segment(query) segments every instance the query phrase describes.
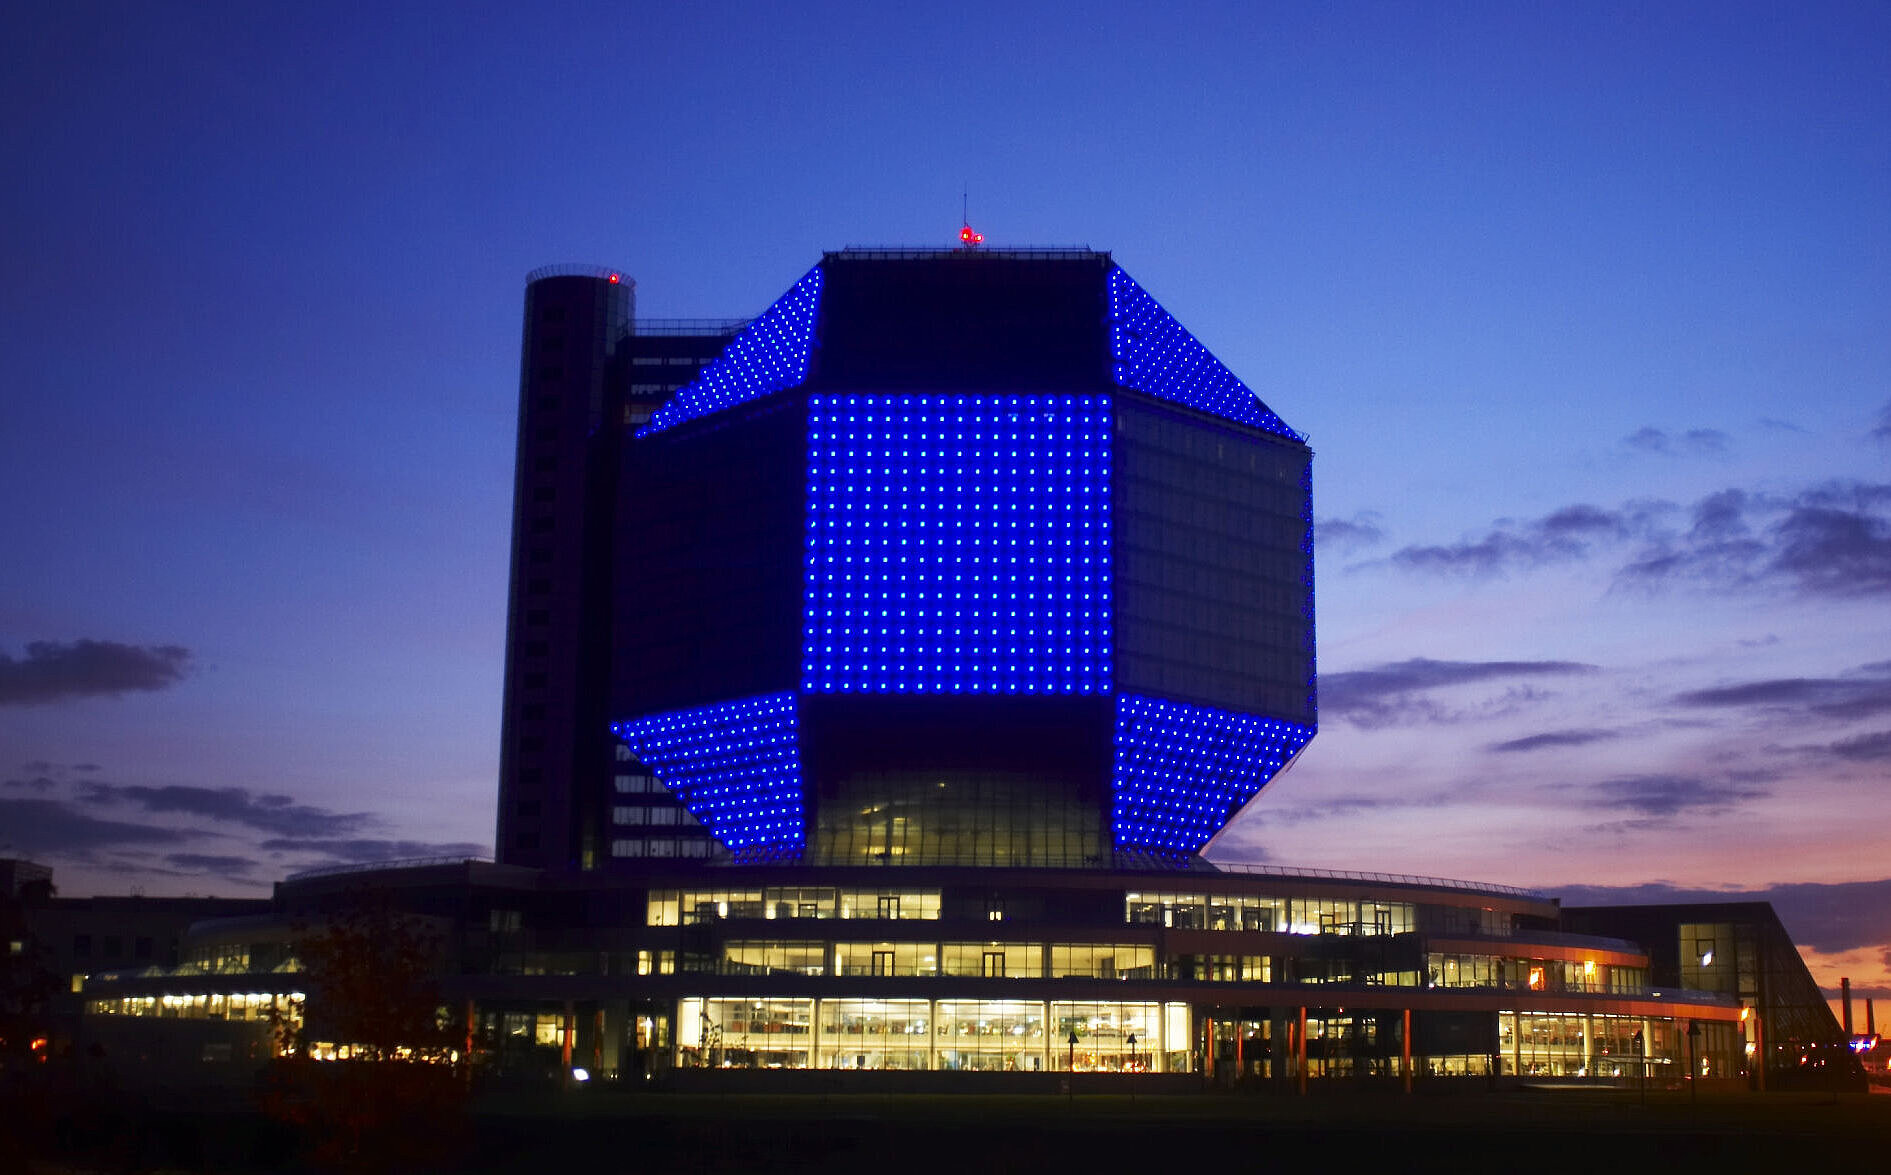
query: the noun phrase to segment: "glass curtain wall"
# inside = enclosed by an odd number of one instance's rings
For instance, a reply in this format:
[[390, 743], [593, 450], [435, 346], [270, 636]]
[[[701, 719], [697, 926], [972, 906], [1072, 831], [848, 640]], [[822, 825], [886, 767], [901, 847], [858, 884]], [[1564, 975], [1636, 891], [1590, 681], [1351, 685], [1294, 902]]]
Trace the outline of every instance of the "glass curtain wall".
[[817, 1068], [871, 1070], [927, 1070], [1130, 1072], [1189, 1072], [1192, 1067], [1191, 1017], [1188, 1005], [1116, 1001], [834, 999], [697, 997], [680, 1000], [675, 1035], [678, 1066], [724, 1068]]

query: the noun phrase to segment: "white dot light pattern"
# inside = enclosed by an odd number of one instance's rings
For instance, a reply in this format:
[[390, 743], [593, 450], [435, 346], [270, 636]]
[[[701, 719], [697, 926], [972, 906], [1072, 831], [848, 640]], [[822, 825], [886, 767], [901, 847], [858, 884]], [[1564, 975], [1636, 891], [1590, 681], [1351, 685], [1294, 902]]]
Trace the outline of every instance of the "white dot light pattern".
[[1302, 536], [1301, 542], [1304, 633], [1304, 646], [1306, 661], [1306, 716], [1318, 719], [1316, 666], [1314, 558], [1315, 524], [1313, 514], [1311, 465], [1302, 466], [1300, 479]]
[[814, 692], [1071, 694], [1108, 692], [1111, 684], [1110, 407], [1107, 395], [924, 395], [856, 394], [810, 396], [803, 688]]
[[649, 423], [637, 432], [640, 437], [668, 429], [684, 422], [797, 386], [807, 377], [823, 275], [818, 265], [736, 336], [696, 380], [682, 388], [653, 413]]
[[796, 852], [804, 845], [802, 780], [798, 749], [796, 695], [780, 693], [684, 710], [647, 715], [614, 725], [612, 729], [723, 845], [740, 854]]
[[1305, 439], [1290, 428], [1245, 385], [1118, 266], [1108, 271], [1114, 377], [1119, 385], [1258, 428], [1302, 443]]
[[1135, 695], [1117, 697], [1113, 781], [1113, 825], [1115, 846], [1178, 854], [1195, 853], [1313, 737], [1314, 728], [1248, 714]]

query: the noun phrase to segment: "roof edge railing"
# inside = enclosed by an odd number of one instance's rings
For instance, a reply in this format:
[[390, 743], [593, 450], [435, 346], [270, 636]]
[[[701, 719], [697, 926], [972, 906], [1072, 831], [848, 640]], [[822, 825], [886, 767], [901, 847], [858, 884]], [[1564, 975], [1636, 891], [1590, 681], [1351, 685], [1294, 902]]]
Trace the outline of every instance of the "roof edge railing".
[[1519, 887], [1419, 875], [1291, 867], [1211, 860], [1210, 864], [1220, 871], [1252, 875], [1386, 883], [1518, 897], [1544, 901], [1554, 901], [1554, 896]]
[[493, 863], [493, 857], [489, 854], [405, 858], [370, 862], [360, 862], [317, 867], [285, 875], [284, 882], [290, 882], [332, 876], [388, 870], [474, 863]]
[[530, 284], [543, 279], [557, 277], [587, 277], [621, 282], [628, 285], [634, 284], [624, 270], [584, 263], [556, 263], [533, 269], [526, 276], [526, 284]]
[[1108, 259], [1110, 254], [1085, 245], [1001, 247], [980, 248], [873, 245], [849, 245], [840, 250], [824, 252], [824, 258], [851, 260], [919, 260], [939, 258], [997, 258], [1019, 260], [1071, 260]]

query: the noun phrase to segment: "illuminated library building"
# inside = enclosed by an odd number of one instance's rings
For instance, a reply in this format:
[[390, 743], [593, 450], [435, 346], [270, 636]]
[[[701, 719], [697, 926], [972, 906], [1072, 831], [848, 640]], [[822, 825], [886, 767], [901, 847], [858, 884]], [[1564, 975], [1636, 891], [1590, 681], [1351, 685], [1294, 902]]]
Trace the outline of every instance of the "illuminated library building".
[[370, 886], [439, 926], [453, 948], [442, 989], [478, 1063], [497, 1073], [794, 1089], [802, 1069], [857, 1089], [1112, 1083], [1303, 1090], [1313, 1081], [1788, 1080], [1838, 1029], [1769, 908], [1569, 911], [1541, 893], [1440, 879], [1211, 862], [1210, 841], [1307, 747], [1317, 728], [1310, 447], [1103, 251], [970, 249], [831, 252], [752, 321], [639, 321], [626, 276], [567, 267], [533, 274], [526, 291], [496, 860], [409, 863], [298, 875], [278, 885], [273, 916], [199, 923], [181, 966], [88, 978], [88, 1023], [125, 1029], [144, 1015], [253, 1027], [267, 1003], [299, 989], [292, 930]]

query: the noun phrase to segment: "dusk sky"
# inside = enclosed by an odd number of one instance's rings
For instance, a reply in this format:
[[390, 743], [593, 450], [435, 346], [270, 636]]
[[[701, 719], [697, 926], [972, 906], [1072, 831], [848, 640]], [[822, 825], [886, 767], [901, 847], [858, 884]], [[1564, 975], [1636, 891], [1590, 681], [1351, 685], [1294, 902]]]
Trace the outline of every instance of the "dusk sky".
[[1219, 859], [1468, 878], [1542, 888], [1572, 903], [1719, 890], [1773, 899], [1821, 980], [1891, 999], [1891, 9], [1880, 3], [1135, 5], [647, 4], [399, 7], [79, 3], [18, 8], [0, 50], [7, 281], [0, 285], [0, 550], [0, 853], [53, 864], [61, 893], [260, 893], [288, 871], [339, 862], [492, 849], [521, 305], [525, 272], [547, 262], [597, 262], [633, 275], [644, 317], [743, 317], [766, 307], [829, 248], [954, 242], [963, 193], [989, 247], [1072, 243], [1104, 249], [1314, 445], [1322, 733], [1211, 850]]

